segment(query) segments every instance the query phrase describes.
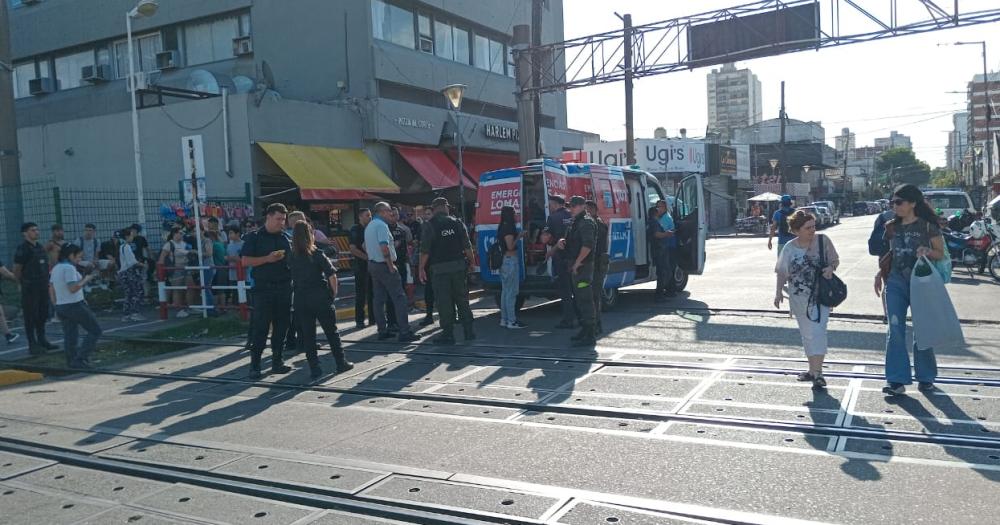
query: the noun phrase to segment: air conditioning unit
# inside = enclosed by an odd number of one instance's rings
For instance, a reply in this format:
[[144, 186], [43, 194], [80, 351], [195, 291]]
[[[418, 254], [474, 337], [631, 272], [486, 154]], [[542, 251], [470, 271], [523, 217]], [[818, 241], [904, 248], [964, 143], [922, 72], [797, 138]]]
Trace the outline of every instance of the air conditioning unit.
[[49, 78], [37, 78], [29, 80], [29, 94], [36, 96], [52, 93], [56, 91], [56, 84], [55, 79]]
[[253, 54], [253, 48], [251, 38], [248, 36], [233, 38], [233, 56], [241, 56]]
[[[148, 89], [149, 85], [149, 81], [145, 72], [135, 72], [134, 78], [135, 90], [142, 91]], [[127, 83], [127, 90], [130, 94], [134, 91], [132, 88], [131, 83]]]
[[157, 69], [162, 70], [177, 69], [180, 65], [179, 53], [175, 50], [168, 50], [156, 54], [155, 56]]
[[110, 80], [110, 66], [105, 64], [100, 65], [90, 65], [82, 67], [81, 72], [81, 76], [83, 80], [92, 83], [100, 83]]

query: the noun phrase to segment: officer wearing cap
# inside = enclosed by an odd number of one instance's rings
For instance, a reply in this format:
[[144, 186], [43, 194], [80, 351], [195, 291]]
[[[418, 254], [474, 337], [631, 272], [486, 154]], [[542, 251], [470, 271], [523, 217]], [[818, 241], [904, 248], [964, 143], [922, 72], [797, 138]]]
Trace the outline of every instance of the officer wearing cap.
[[574, 327], [575, 311], [573, 305], [573, 295], [572, 280], [568, 267], [568, 262], [561, 250], [555, 248], [557, 241], [564, 238], [573, 219], [572, 214], [565, 207], [565, 200], [560, 195], [549, 195], [549, 215], [542, 233], [542, 241], [551, 247], [547, 255], [552, 259], [556, 290], [559, 297], [562, 317], [556, 328], [572, 329]]
[[568, 264], [569, 275], [571, 279], [575, 306], [580, 318], [581, 331], [572, 338], [575, 346], [591, 346], [596, 343], [593, 282], [594, 272], [594, 261], [597, 231], [596, 222], [586, 213], [585, 200], [581, 195], [570, 198], [569, 209], [573, 219], [565, 238], [558, 240], [557, 248], [562, 251]]
[[593, 283], [594, 289], [593, 293], [595, 318], [595, 333], [599, 334], [603, 332], [601, 320], [602, 300], [602, 293], [609, 266], [609, 225], [600, 218], [596, 201], [586, 200], [586, 211], [595, 222], [596, 226], [596, 236], [594, 250], [594, 270]]
[[431, 219], [423, 224], [421, 234], [419, 270], [420, 281], [426, 284], [429, 269], [435, 300], [440, 314], [439, 321], [443, 332], [433, 341], [438, 344], [454, 344], [455, 310], [457, 306], [459, 322], [463, 325], [465, 342], [476, 338], [473, 329], [473, 317], [469, 302], [467, 282], [467, 267], [474, 259], [471, 242], [464, 224], [457, 219], [448, 215], [449, 205], [445, 197], [437, 197], [432, 203], [433, 215]]

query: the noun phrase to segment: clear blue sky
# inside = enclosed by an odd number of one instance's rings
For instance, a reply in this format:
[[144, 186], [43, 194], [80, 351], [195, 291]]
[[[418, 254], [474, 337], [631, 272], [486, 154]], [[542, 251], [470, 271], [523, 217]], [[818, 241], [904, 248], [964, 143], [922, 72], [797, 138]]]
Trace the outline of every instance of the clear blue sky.
[[[792, 54], [740, 62], [736, 66], [750, 68], [762, 83], [764, 119], [777, 118], [780, 99], [780, 81], [786, 81], [786, 104], [789, 118], [820, 121], [826, 129], [827, 142], [831, 145], [843, 126], [857, 133], [857, 145], [872, 145], [874, 137], [887, 136], [893, 129], [912, 137], [915, 154], [933, 167], [944, 165], [948, 131], [953, 127], [949, 111], [964, 111], [966, 102], [965, 91], [973, 75], [983, 73], [980, 46], [942, 47], [936, 44], [985, 39], [990, 71], [1000, 70], [1000, 22]], [[651, 137], [655, 127], [664, 126], [672, 136], [685, 127], [693, 137], [703, 135], [707, 122], [706, 77], [711, 67], [639, 79], [635, 84], [635, 125], [637, 137]], [[621, 28], [621, 23], [614, 13], [631, 13], [637, 25], [745, 3], [738, 0], [616, 0], [564, 0], [566, 39]], [[605, 140], [624, 139], [624, 84], [609, 84], [568, 90], [569, 125], [573, 128], [600, 133]], [[874, 25], [856, 13], [848, 16], [844, 2], [841, 21], [843, 34], [870, 31]], [[918, 0], [898, 0], [901, 21], [926, 13]], [[963, 11], [996, 7], [999, 0], [962, 0]], [[888, 0], [858, 0], [861, 4], [888, 18]], [[829, 0], [822, 0], [823, 28], [829, 28]], [[953, 1], [938, 2], [941, 7], [951, 10]]]

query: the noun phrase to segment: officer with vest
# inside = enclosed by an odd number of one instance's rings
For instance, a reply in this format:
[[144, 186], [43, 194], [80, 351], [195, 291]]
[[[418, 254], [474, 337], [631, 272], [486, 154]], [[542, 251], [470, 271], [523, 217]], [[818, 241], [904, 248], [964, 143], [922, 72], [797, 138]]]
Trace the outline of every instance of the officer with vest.
[[549, 204], [549, 215], [542, 236], [542, 241], [551, 247], [548, 254], [551, 258], [552, 262], [554, 280], [557, 293], [560, 298], [561, 320], [555, 328], [573, 329], [576, 313], [573, 307], [573, 300], [572, 277], [568, 269], [569, 262], [561, 250], [556, 247], [557, 241], [565, 237], [573, 216], [566, 208], [564, 198], [558, 195], [552, 195], [548, 196]]
[[608, 272], [609, 264], [609, 225], [600, 218], [596, 202], [591, 200], [586, 200], [586, 211], [595, 221], [597, 230], [594, 250], [595, 254], [594, 261], [594, 275], [593, 279], [594, 289], [595, 332], [599, 334], [603, 332], [601, 319], [603, 286]]
[[459, 320], [463, 326], [465, 342], [476, 338], [473, 329], [473, 316], [469, 303], [467, 280], [467, 267], [474, 259], [471, 243], [465, 225], [457, 219], [448, 215], [449, 204], [445, 197], [437, 197], [432, 203], [434, 216], [422, 226], [420, 250], [419, 273], [420, 281], [426, 285], [428, 272], [432, 275], [431, 284], [440, 315], [439, 321], [442, 329], [441, 335], [433, 340], [438, 344], [454, 344], [455, 310], [457, 306]]
[[568, 263], [568, 272], [571, 279], [574, 301], [580, 319], [581, 331], [572, 338], [575, 346], [593, 346], [596, 342], [594, 302], [594, 265], [597, 234], [597, 226], [593, 218], [586, 213], [585, 200], [582, 196], [573, 196], [569, 202], [569, 209], [573, 219], [565, 238], [559, 240], [557, 246]]

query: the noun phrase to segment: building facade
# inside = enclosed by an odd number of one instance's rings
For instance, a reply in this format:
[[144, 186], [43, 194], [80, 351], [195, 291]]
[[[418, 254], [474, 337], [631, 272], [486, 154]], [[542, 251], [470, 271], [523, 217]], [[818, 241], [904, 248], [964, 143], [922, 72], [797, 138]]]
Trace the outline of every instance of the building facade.
[[726, 63], [719, 69], [712, 70], [707, 76], [708, 129], [720, 133], [724, 143], [733, 139], [733, 129], [749, 126], [762, 121], [761, 83], [749, 69], [737, 69], [733, 63]]
[[947, 168], [965, 176], [964, 171], [964, 157], [970, 146], [968, 138], [968, 128], [969, 112], [957, 112], [952, 116], [953, 128], [949, 133], [947, 149]]
[[[989, 171], [987, 164], [989, 157], [987, 127], [994, 137], [992, 145], [993, 168], [994, 180], [990, 183], [996, 183], [1000, 172], [1000, 156], [996, 142], [997, 135], [1000, 131], [1000, 72], [989, 73], [988, 83], [982, 74], [975, 75], [968, 85], [968, 97], [967, 101], [969, 117], [967, 127], [969, 144], [978, 145], [979, 153], [970, 156], [971, 163], [979, 175], [971, 175], [977, 179], [975, 184], [985, 184], [987, 175]], [[991, 105], [990, 120], [987, 126], [987, 92]]]
[[[516, 165], [518, 147], [511, 44], [513, 25], [530, 23], [531, 2], [482, 2], [474, 0], [211, 0], [174, 0], [161, 3], [155, 15], [133, 19], [135, 67], [141, 75], [138, 117], [144, 190], [179, 192], [179, 180], [189, 174], [181, 139], [201, 137], [206, 192], [213, 197], [244, 196], [248, 184], [257, 209], [275, 199], [324, 210], [334, 202], [350, 216], [355, 203], [385, 196], [422, 203], [437, 193], [457, 193], [459, 184], [473, 188], [481, 170]], [[13, 1], [10, 14], [21, 174], [23, 184], [44, 180], [60, 186], [135, 189], [125, 16], [137, 0], [81, 2], [74, 0]], [[547, 94], [541, 98], [540, 139], [551, 155], [583, 146], [580, 134], [566, 130], [566, 94]], [[550, 0], [543, 12], [543, 43], [563, 40], [563, 2]], [[460, 113], [451, 112], [440, 90], [451, 83], [467, 85]], [[121, 205], [122, 224], [130, 223], [138, 210], [134, 202]], [[461, 133], [465, 174], [457, 173], [457, 133]]]
[[874, 147], [886, 150], [898, 148], [912, 149], [912, 142], [910, 137], [893, 130], [888, 137], [876, 138], [874, 140]]

